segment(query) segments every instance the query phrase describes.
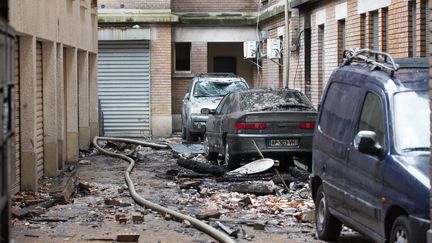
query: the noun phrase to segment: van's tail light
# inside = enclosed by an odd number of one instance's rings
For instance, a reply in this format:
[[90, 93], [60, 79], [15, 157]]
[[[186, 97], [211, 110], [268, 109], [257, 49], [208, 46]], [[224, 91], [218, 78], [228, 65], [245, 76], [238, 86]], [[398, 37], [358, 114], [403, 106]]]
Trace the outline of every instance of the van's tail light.
[[267, 127], [266, 123], [242, 123], [238, 122], [240, 123], [236, 123], [236, 129], [239, 130], [261, 130], [267, 128]]
[[301, 122], [299, 127], [301, 128], [299, 129], [314, 129], [315, 127], [315, 122]]

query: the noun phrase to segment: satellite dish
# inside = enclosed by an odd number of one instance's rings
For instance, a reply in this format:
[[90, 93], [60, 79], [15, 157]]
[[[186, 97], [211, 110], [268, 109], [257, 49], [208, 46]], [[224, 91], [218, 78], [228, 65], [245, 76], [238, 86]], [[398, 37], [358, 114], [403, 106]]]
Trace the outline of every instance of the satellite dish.
[[238, 175], [245, 175], [256, 174], [267, 170], [274, 166], [274, 160], [268, 158], [264, 158], [262, 159], [256, 160], [249, 163], [232, 171], [227, 172], [226, 175], [231, 175], [229, 176]]

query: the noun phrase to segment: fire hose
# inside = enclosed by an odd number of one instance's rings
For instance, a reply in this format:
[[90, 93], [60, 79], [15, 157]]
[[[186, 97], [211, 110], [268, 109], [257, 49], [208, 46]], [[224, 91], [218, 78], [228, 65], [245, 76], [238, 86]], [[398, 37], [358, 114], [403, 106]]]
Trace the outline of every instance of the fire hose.
[[201, 231], [207, 234], [220, 242], [227, 243], [231, 243], [236, 242], [226, 234], [207, 224], [202, 221], [188, 215], [183, 214], [155, 203], [149, 201], [140, 196], [136, 191], [133, 182], [130, 177], [130, 174], [133, 169], [135, 165], [135, 161], [131, 158], [125, 155], [112, 152], [106, 150], [99, 146], [98, 140], [112, 141], [130, 143], [160, 149], [168, 148], [168, 146], [154, 143], [150, 143], [142, 141], [131, 139], [118, 138], [102, 137], [95, 136], [93, 140], [93, 145], [102, 153], [113, 157], [117, 157], [126, 161], [129, 162], [129, 165], [125, 172], [125, 179], [127, 183], [130, 193], [133, 199], [140, 205], [158, 212], [162, 214], [168, 214], [180, 220], [185, 220], [189, 221], [192, 225]]

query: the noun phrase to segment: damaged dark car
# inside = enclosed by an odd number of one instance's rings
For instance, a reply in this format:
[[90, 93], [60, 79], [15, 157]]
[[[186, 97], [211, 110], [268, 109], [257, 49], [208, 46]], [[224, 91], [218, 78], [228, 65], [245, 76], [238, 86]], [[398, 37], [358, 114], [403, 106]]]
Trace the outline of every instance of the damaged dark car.
[[206, 156], [209, 160], [215, 160], [221, 154], [229, 170], [239, 167], [241, 159], [258, 157], [259, 153], [254, 144], [254, 141], [264, 156], [281, 160], [281, 166], [291, 166], [293, 155], [302, 158], [309, 158], [311, 154], [312, 138], [315, 125], [316, 110], [306, 96], [296, 89], [253, 89], [235, 91], [225, 96], [215, 110], [206, 108], [202, 109], [202, 114], [210, 114], [206, 127], [207, 128], [204, 139], [204, 148]]

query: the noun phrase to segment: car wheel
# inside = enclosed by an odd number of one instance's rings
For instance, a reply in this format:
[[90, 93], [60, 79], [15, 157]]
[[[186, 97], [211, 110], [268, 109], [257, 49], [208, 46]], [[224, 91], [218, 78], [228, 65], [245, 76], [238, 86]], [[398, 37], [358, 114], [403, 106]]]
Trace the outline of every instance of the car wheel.
[[216, 160], [218, 155], [219, 154], [213, 151], [210, 151], [210, 149], [208, 139], [206, 135], [205, 134], [203, 139], [204, 153], [207, 160], [212, 161]]
[[184, 127], [182, 127], [182, 139], [186, 139], [186, 128]]
[[390, 236], [390, 243], [404, 243], [413, 242], [412, 236], [413, 236], [409, 226], [409, 221], [407, 216], [403, 215], [402, 215], [398, 217], [397, 217], [393, 224]]
[[194, 135], [190, 132], [189, 132], [187, 128], [184, 130], [186, 130], [185, 133], [186, 141], [191, 142], [196, 141], [196, 136]]
[[340, 221], [332, 215], [330, 213], [328, 209], [328, 205], [326, 196], [323, 190], [323, 186], [321, 184], [317, 191], [315, 202], [315, 209], [316, 227], [318, 238], [322, 240], [329, 241], [334, 241], [340, 236], [342, 225]]
[[235, 169], [239, 167], [239, 161], [237, 156], [233, 156], [231, 152], [230, 146], [228, 142], [226, 141], [225, 140], [224, 158], [225, 162], [227, 167], [230, 171]]

